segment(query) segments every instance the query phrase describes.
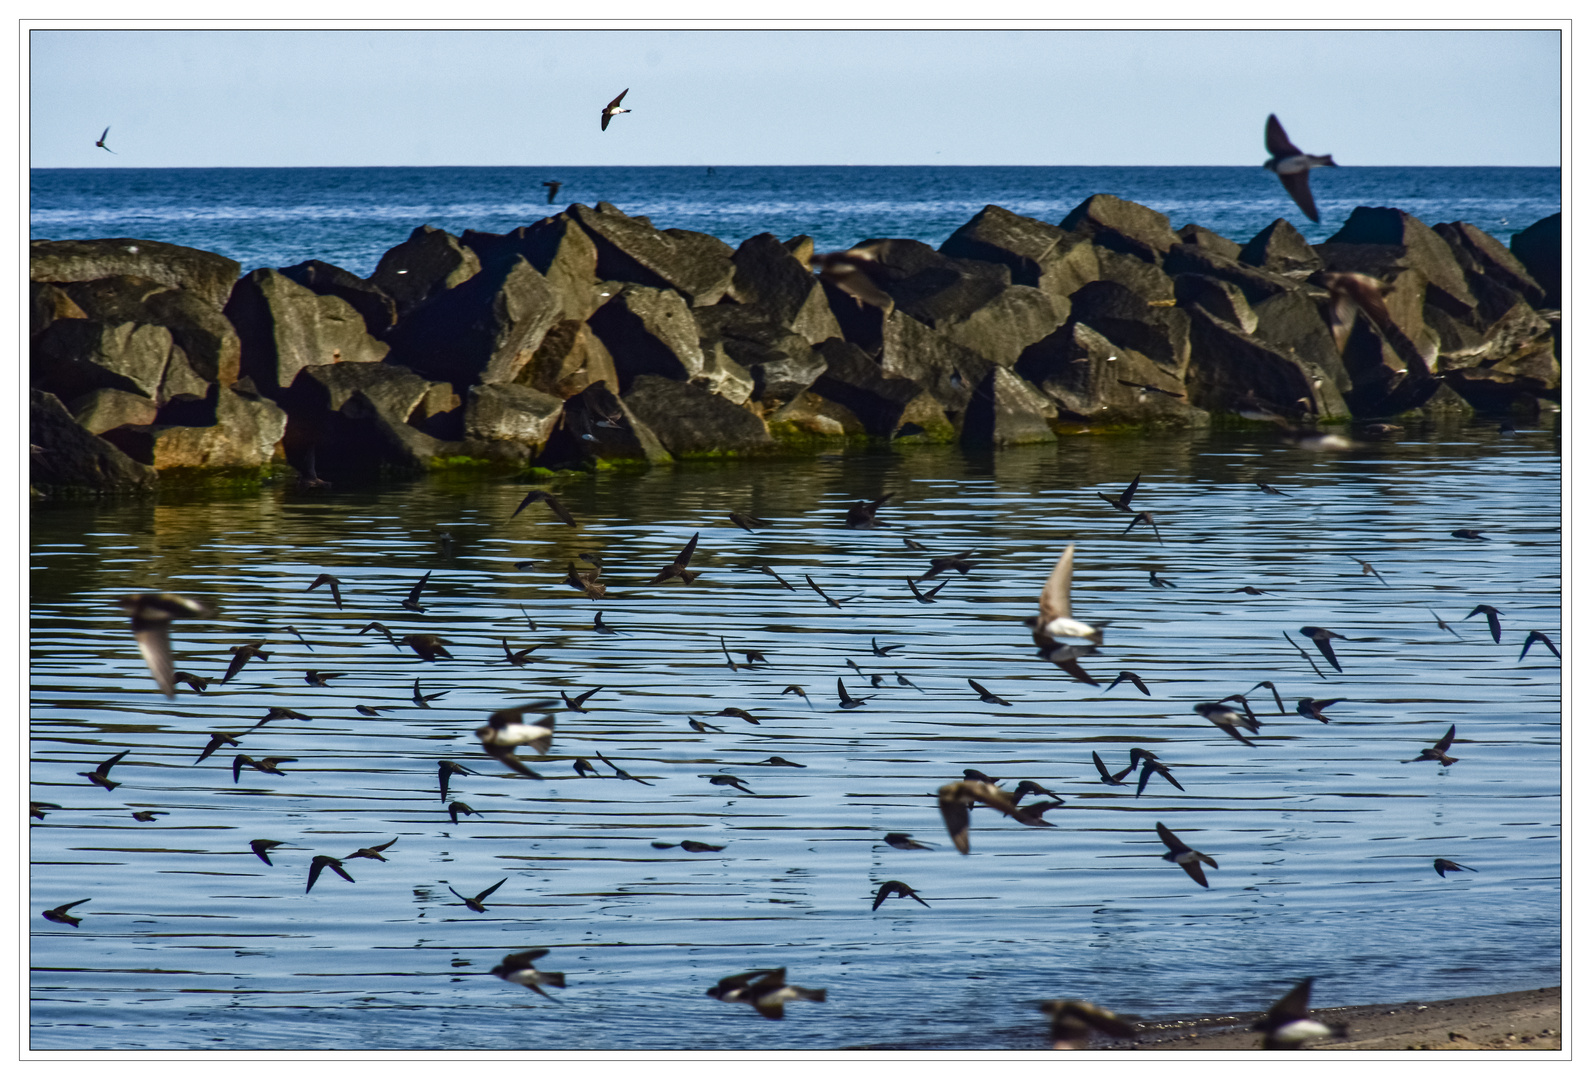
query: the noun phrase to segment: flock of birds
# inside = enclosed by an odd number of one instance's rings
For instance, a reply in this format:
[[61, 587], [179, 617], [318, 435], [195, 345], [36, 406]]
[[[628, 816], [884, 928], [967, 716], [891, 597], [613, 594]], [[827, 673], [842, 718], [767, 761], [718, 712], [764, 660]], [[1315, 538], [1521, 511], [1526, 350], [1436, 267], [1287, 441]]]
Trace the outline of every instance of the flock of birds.
[[[1068, 543], [1039, 594], [1036, 614], [1026, 621], [1039, 656], [1082, 684], [1102, 685], [1081, 665], [1104, 647], [1106, 620], [1074, 616], [1071, 601], [1076, 546]], [[939, 811], [952, 844], [964, 855], [971, 851], [971, 813], [981, 805], [1028, 827], [1054, 827], [1043, 815], [1066, 804], [1064, 799], [1032, 779], [1008, 789], [1001, 778], [968, 769], [936, 792]], [[207, 604], [175, 593], [141, 593], [120, 599], [139, 649], [161, 692], [173, 698], [179, 682], [200, 693], [215, 680], [176, 670], [170, 637], [173, 621], [213, 617]], [[494, 711], [474, 733], [483, 753], [519, 775], [543, 780], [517, 753], [548, 754], [557, 731], [550, 701]], [[764, 1017], [779, 1019], [790, 1001], [823, 1002], [826, 992], [788, 984], [781, 969], [756, 969], [725, 978], [706, 992], [721, 1001], [747, 1003]], [[1311, 981], [1305, 978], [1257, 1024], [1267, 1048], [1292, 1048], [1343, 1031], [1312, 1019], [1307, 1008]], [[1107, 1010], [1082, 1001], [1052, 1001], [1042, 1006], [1051, 1018], [1051, 1041], [1058, 1048], [1086, 1045], [1091, 1032], [1130, 1038], [1133, 1026]], [[1194, 706], [1194, 710], [1230, 737], [1250, 747], [1263, 726], [1246, 696], [1264, 688], [1284, 716], [1287, 708], [1274, 682], [1264, 681], [1247, 691]], [[1127, 767], [1113, 773], [1096, 750], [1092, 757], [1102, 785], [1127, 787], [1134, 772], [1139, 795], [1156, 775], [1182, 791], [1182, 785], [1152, 751], [1133, 746]], [[535, 968], [547, 949], [511, 953], [490, 973], [546, 996], [545, 987], [564, 987], [564, 975]], [[1182, 869], [1195, 884], [1209, 889], [1205, 868], [1219, 870], [1216, 859], [1189, 846], [1162, 822], [1155, 822], [1165, 861]], [[930, 604], [944, 583], [925, 593], [919, 583], [951, 571], [964, 575], [975, 566], [971, 550], [937, 557], [909, 537], [903, 542], [929, 559], [927, 570], [907, 581], [916, 600]], [[380, 633], [398, 650], [408, 649], [423, 660], [452, 659], [447, 640], [433, 634], [396, 635], [380, 622], [370, 621], [358, 633]], [[346, 862], [359, 858], [382, 861], [396, 839], [342, 856], [313, 855], [304, 892], [311, 891], [326, 870], [352, 883]], [[454, 760], [438, 761], [438, 793], [453, 823], [476, 812], [463, 801], [449, 798], [450, 779], [474, 772]], [[594, 568], [583, 571], [570, 562], [565, 583], [595, 601], [605, 595], [600, 554], [581, 554]], [[690, 569], [699, 532], [647, 584], [692, 583], [701, 572]], [[1325, 628], [1307, 625], [1298, 632], [1313, 643], [1326, 664], [1343, 671], [1331, 642], [1353, 640]], [[891, 494], [857, 502], [846, 511], [846, 527], [872, 529]], [[244, 768], [277, 776], [295, 758], [238, 755], [231, 761], [234, 783]], [[223, 685], [253, 660], [270, 660], [263, 640], [232, 647]], [[1153, 516], [1132, 506], [1142, 475], [1118, 495], [1098, 493], [1112, 508], [1153, 526]], [[513, 513], [544, 502], [556, 520], [577, 528], [571, 512], [549, 491], [532, 490]], [[1455, 724], [1440, 739], [1404, 763], [1432, 761], [1451, 767]], [[872, 909], [893, 898], [931, 905], [903, 880], [879, 883]], [[110, 772], [130, 751], [123, 750], [79, 776], [109, 792], [118, 786]], [[1302, 698], [1294, 709], [1299, 715], [1329, 724], [1325, 710], [1346, 700]], [[326, 588], [339, 611], [343, 608], [343, 580], [324, 572], [309, 582], [306, 592]], [[196, 764], [227, 746], [238, 747], [246, 733], [212, 733]], [[1480, 603], [1465, 617], [1485, 616], [1493, 642], [1502, 642], [1502, 611]], [[82, 917], [71, 914], [86, 898], [44, 910], [46, 921], [76, 927]], [[470, 897], [448, 888], [470, 911], [480, 912], [506, 878]], [[427, 572], [397, 604], [407, 611], [422, 614]], [[745, 662], [738, 664], [722, 636], [718, 642], [732, 671], [767, 661], [757, 650], [741, 650]], [[871, 697], [850, 694], [841, 675], [836, 686], [840, 709], [862, 708]], [[505, 638], [500, 640], [507, 664], [525, 666], [538, 646], [515, 650]], [[701, 774], [712, 784], [752, 794], [743, 779], [726, 773]], [[901, 851], [929, 848], [906, 833], [888, 833], [883, 842]], [[256, 838], [249, 847], [267, 866], [281, 841]], [[273, 706], [254, 728], [282, 719], [312, 719], [291, 709]], [[565, 708], [580, 713], [600, 686], [573, 697], [560, 690]], [[1540, 631], [1529, 632], [1520, 659], [1538, 642], [1558, 656], [1556, 644]], [[730, 522], [750, 532], [770, 523], [732, 510]], [[1126, 682], [1148, 696], [1148, 686], [1137, 673], [1123, 670], [1108, 687]], [[597, 751], [594, 756], [621, 779], [649, 785]], [[969, 687], [984, 703], [1011, 704], [971, 678]], [[830, 606], [840, 607], [851, 599], [831, 597], [807, 574], [807, 587]], [[415, 678], [412, 701], [423, 709], [448, 691], [426, 694]], [[309, 669], [304, 682], [325, 687], [341, 673]], [[1439, 875], [1475, 869], [1440, 857], [1433, 865]], [[716, 715], [759, 724], [751, 711], [728, 706]], [[720, 851], [722, 847], [688, 840], [678, 845], [689, 853]], [[587, 759], [576, 758], [573, 766], [580, 776], [601, 774]], [[1371, 564], [1350, 555], [1363, 574], [1388, 583]], [[767, 565], [751, 568], [773, 576], [784, 589], [800, 591]], [[1318, 675], [1325, 677], [1309, 652], [1285, 635]], [[771, 757], [760, 765], [805, 768], [782, 757]], [[804, 687], [792, 684], [784, 689], [816, 707]], [[899, 647], [874, 640], [873, 653], [883, 657]], [[40, 819], [57, 804], [35, 802], [31, 814]], [[1458, 540], [1484, 540], [1474, 529], [1453, 531]], [[1175, 589], [1175, 583], [1150, 572], [1152, 586]], [[1289, 498], [1288, 493], [1259, 482], [1262, 494]], [[883, 675], [867, 676], [849, 659], [856, 676], [883, 685]], [[594, 629], [617, 634], [597, 613]], [[697, 731], [723, 729], [691, 717]], [[359, 704], [363, 715], [378, 716], [381, 710]], [[159, 811], [142, 811], [134, 816], [148, 821]], [[1440, 629], [1457, 633], [1432, 611]], [[899, 685], [915, 685], [896, 672]]]

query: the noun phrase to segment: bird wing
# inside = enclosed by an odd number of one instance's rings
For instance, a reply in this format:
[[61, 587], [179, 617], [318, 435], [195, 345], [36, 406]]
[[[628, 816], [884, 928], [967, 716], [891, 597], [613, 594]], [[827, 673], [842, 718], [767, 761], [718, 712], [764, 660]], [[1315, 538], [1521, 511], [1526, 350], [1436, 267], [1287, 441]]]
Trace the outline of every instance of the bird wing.
[[885, 882], [877, 891], [873, 905], [872, 910], [876, 911], [881, 904], [891, 895], [895, 884], [894, 882]]
[[1278, 174], [1282, 184], [1305, 215], [1312, 221], [1318, 223], [1320, 219], [1309, 184], [1309, 171], [1305, 170], [1296, 173]]
[[1157, 822], [1155, 827], [1160, 838], [1173, 853], [1179, 853], [1190, 850], [1179, 838], [1161, 823]]
[[317, 880], [322, 870], [326, 864], [317, 858], [312, 861], [308, 877], [308, 882], [306, 888], [306, 894], [310, 891]]
[[1057, 618], [1071, 618], [1070, 595], [1073, 559], [1075, 545], [1069, 544], [1055, 566], [1041, 593], [1039, 605], [1040, 628]]
[[482, 892], [475, 897], [477, 902], [482, 902], [505, 883], [506, 883], [507, 877]]
[[607, 107], [610, 109], [615, 108], [621, 104], [629, 89], [627, 88], [611, 101]]
[[969, 833], [970, 821], [969, 807], [957, 797], [947, 797], [947, 793], [960, 786], [953, 784], [940, 789], [939, 806], [947, 831], [957, 849], [964, 855], [970, 853]]
[[1116, 780], [1109, 771], [1099, 754], [1095, 751], [1092, 755], [1094, 763], [1102, 780], [1108, 783], [1112, 783]]
[[135, 641], [152, 674], [165, 695], [169, 697], [175, 696], [175, 671], [170, 652], [169, 637], [164, 623], [151, 623], [146, 621], [134, 630]]
[[1068, 659], [1057, 664], [1060, 668], [1079, 681], [1095, 686], [1099, 686], [1098, 681], [1088, 675], [1075, 659]]
[[1290, 142], [1281, 124], [1275, 115], [1271, 114], [1267, 119], [1265, 131], [1265, 143], [1267, 151], [1275, 158], [1283, 158], [1299, 156], [1303, 153]]
[[1125, 505], [1129, 505], [1139, 485], [1141, 478], [1141, 473], [1134, 477], [1136, 478], [1129, 485], [1120, 498], [1121, 503]]
[[1267, 1020], [1277, 1026], [1286, 1021], [1307, 1019], [1309, 1015], [1308, 1006], [1313, 977], [1304, 979], [1273, 1005], [1267, 1015]]
[[1456, 724], [1450, 727], [1442, 739], [1435, 744], [1434, 749], [1439, 753], [1445, 754], [1450, 749], [1456, 734]]
[[571, 527], [578, 527], [575, 521], [565, 507], [551, 493], [543, 493], [543, 497], [549, 508], [562, 522]]
[[684, 547], [674, 561], [674, 565], [682, 568], [688, 565], [693, 554], [696, 548], [700, 533], [696, 533]]
[[1187, 862], [1179, 863], [1182, 867], [1191, 878], [1203, 887], [1208, 888], [1208, 884], [1205, 874], [1199, 861], [1195, 859]]

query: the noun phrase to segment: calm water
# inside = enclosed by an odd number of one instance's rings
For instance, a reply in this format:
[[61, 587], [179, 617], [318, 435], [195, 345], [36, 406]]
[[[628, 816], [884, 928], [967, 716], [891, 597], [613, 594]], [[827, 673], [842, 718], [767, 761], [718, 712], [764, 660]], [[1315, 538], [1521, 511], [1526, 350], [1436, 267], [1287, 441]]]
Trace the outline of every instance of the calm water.
[[[1263, 433], [1075, 438], [977, 461], [944, 449], [573, 477], [556, 489], [581, 525], [562, 526], [539, 504], [509, 520], [526, 488], [513, 482], [436, 480], [307, 496], [284, 490], [227, 499], [35, 506], [32, 539], [32, 798], [61, 805], [30, 829], [33, 1048], [385, 1048], [812, 1049], [867, 1045], [1040, 1047], [1039, 999], [1078, 995], [1144, 1015], [1262, 1008], [1302, 974], [1315, 974], [1320, 1006], [1554, 986], [1560, 979], [1560, 663], [1540, 645], [1518, 660], [1528, 630], [1560, 634], [1560, 459], [1553, 429], [1504, 437], [1477, 421], [1327, 456], [1286, 448]], [[169, 589], [216, 603], [220, 616], [176, 625], [177, 667], [219, 677], [232, 644], [263, 639], [272, 655], [207, 693], [160, 696], [113, 601], [129, 591]], [[1084, 663], [1097, 677], [1135, 670], [1153, 693], [1083, 686], [1036, 658], [1022, 622], [1065, 542], [1078, 544], [1074, 605], [1080, 618], [1110, 620], [1107, 647]], [[932, 793], [967, 768], [1046, 784], [1067, 800], [1047, 830], [977, 809], [967, 858], [949, 846]], [[491, 710], [601, 686], [582, 714], [561, 707], [543, 781], [512, 775], [480, 752], [472, 733]], [[780, 964], [829, 1001], [792, 1004], [780, 1025], [703, 994], [722, 975]], [[1254, 696], [1265, 728], [1254, 749], [1230, 740], [1191, 708], [1274, 679], [1289, 709]], [[508, 952], [543, 946], [569, 983], [553, 1003], [487, 974]], [[1133, 745], [1153, 749], [1187, 789], [1102, 786], [1089, 753], [1121, 769]], [[976, 568], [922, 606], [903, 581], [927, 568], [905, 535], [939, 555], [972, 550]], [[1320, 679], [1281, 636], [1309, 623], [1335, 629], [1344, 673]], [[1220, 862], [1205, 891], [1160, 857], [1157, 820]], [[357, 629], [373, 618], [402, 633], [441, 633], [457, 659], [427, 663]], [[594, 603], [560, 583], [565, 563], [589, 550], [603, 555], [610, 595]], [[353, 885], [328, 873], [305, 895], [308, 862], [395, 839], [384, 862], [348, 860]], [[1099, 499], [1144, 473], [1135, 505], [1156, 513], [1164, 544]], [[436, 792], [438, 759], [472, 767], [451, 789], [481, 815], [450, 823]], [[642, 586], [698, 530], [697, 583]], [[872, 533], [836, 528], [851, 500], [894, 492]], [[650, 785], [574, 775], [572, 759], [600, 752]], [[235, 752], [296, 758], [280, 776], [229, 773]], [[1455, 725], [1454, 767], [1403, 763]], [[1342, 699], [1327, 726], [1291, 712], [1303, 696]], [[722, 734], [687, 726], [729, 705], [754, 710], [760, 726], [721, 716]], [[41, 909], [87, 897], [78, 929], [43, 921]], [[76, 776], [125, 748], [109, 793]], [[908, 881], [930, 905], [871, 898], [887, 879]], [[241, 733], [242, 746], [194, 764], [212, 731]], [[1502, 610], [1502, 644], [1466, 614], [1479, 602]], [[307, 584], [323, 570], [343, 578], [345, 610]], [[885, 832], [909, 832], [937, 849], [899, 852], [880, 843]], [[769, 663], [732, 672], [718, 638]], [[838, 678], [873, 699], [851, 712], [837, 709]], [[500, 638], [543, 658], [522, 669], [504, 663]], [[718, 855], [651, 847], [687, 838], [726, 846]], [[729, 508], [773, 522], [754, 534], [728, 524]], [[425, 711], [410, 701], [414, 679], [446, 695]], [[480, 915], [456, 901], [504, 879]], [[1452, 858], [1480, 872], [1439, 879], [1432, 858]], [[253, 838], [283, 840], [268, 867], [248, 851]], [[424, 615], [398, 604], [427, 571]], [[752, 797], [708, 784], [720, 770], [744, 778]], [[309, 714], [249, 730], [271, 705]], [[801, 584], [806, 573], [846, 604], [836, 611]], [[304, 684], [309, 668], [346, 673], [325, 689]], [[1391, 586], [1361, 574], [1348, 553], [1371, 560]], [[767, 562], [801, 592], [743, 567]], [[979, 702], [969, 677], [1012, 703]], [[1447, 534], [1469, 526], [1491, 539], [1466, 543]], [[596, 611], [623, 636], [593, 632]], [[813, 707], [779, 691], [803, 684]], [[759, 766], [775, 754], [807, 768]], [[1151, 569], [1178, 587], [1150, 588]]]
[[[649, 215], [658, 227], [707, 231], [734, 245], [759, 232], [814, 235], [820, 250], [842, 248], [871, 237], [909, 237], [937, 246], [988, 203], [1055, 223], [1095, 192], [1108, 192], [1166, 213], [1175, 228], [1194, 221], [1242, 243], [1282, 215], [1314, 242], [1326, 240], [1358, 205], [1396, 206], [1428, 223], [1467, 220], [1502, 239], [1561, 208], [1560, 170], [1552, 168], [1341, 168], [1316, 170], [1311, 181], [1323, 223], [1308, 223], [1257, 159], [1254, 167], [805, 167], [641, 168], [549, 166], [542, 168], [108, 169], [36, 169], [31, 171], [31, 219], [34, 238], [132, 237], [165, 241], [222, 253], [241, 262], [244, 270], [320, 258], [367, 276], [383, 254], [425, 223], [456, 233], [468, 228], [499, 233], [533, 222], [571, 202], [611, 201], [627, 213]], [[564, 181], [557, 206], [547, 205], [542, 180]]]

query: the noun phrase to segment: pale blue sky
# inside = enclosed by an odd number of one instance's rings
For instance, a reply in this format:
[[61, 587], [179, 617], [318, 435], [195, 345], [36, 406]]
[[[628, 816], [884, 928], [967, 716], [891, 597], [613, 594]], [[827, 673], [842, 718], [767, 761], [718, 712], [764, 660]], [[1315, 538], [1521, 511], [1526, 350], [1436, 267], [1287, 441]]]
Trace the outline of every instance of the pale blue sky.
[[[30, 35], [31, 163], [34, 167], [107, 166], [899, 164], [1254, 165], [1263, 161], [1262, 124], [1274, 110], [1303, 151], [1334, 154], [1341, 165], [1559, 165], [1561, 36], [1555, 31], [1001, 31], [420, 30], [283, 31], [37, 30]], [[631, 112], [599, 131], [600, 107], [628, 86]], [[92, 145], [108, 123], [114, 157]]]

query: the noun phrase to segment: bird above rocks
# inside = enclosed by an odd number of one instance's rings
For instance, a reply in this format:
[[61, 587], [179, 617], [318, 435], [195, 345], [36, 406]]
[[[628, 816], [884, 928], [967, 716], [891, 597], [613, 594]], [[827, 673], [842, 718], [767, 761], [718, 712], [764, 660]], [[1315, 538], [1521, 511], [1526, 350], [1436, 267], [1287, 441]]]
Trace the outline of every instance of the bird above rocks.
[[628, 92], [628, 87], [603, 108], [601, 114], [601, 130], [605, 131], [613, 118], [619, 114], [628, 113], [633, 110], [618, 107]]
[[208, 618], [214, 613], [205, 605], [175, 593], [145, 593], [125, 596], [116, 603], [129, 617], [136, 644], [157, 684], [167, 697], [175, 697], [175, 674], [169, 639], [169, 625], [173, 619], [191, 617]]
[[541, 182], [541, 186], [548, 188], [547, 197], [547, 202], [549, 205], [554, 202], [562, 185], [562, 181], [550, 180]]
[[1337, 166], [1330, 155], [1307, 155], [1291, 143], [1277, 117], [1273, 114], [1267, 118], [1265, 130], [1265, 146], [1271, 156], [1263, 166], [1276, 174], [1284, 187], [1303, 213], [1313, 222], [1318, 223], [1320, 218], [1309, 184], [1309, 170], [1325, 166]]

